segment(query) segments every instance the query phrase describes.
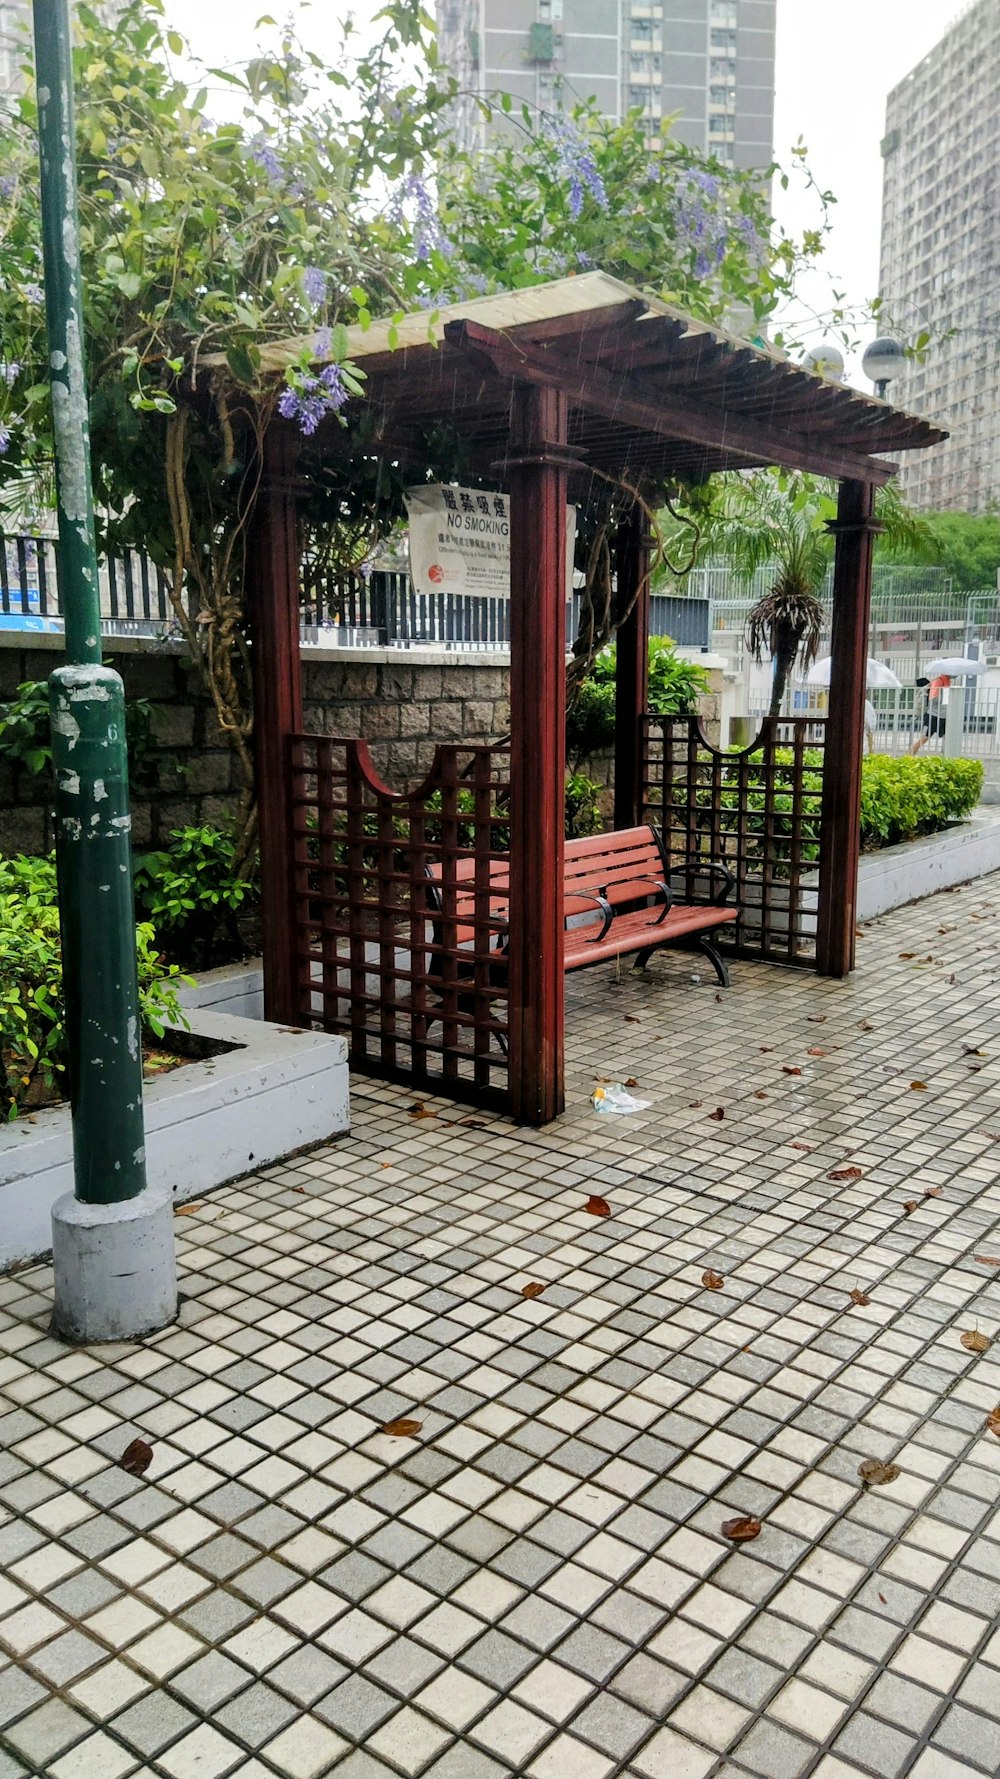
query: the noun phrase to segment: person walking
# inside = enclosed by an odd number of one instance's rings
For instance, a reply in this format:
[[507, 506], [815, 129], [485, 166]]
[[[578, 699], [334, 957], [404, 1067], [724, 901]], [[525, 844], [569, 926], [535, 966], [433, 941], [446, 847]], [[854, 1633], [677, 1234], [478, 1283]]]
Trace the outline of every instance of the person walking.
[[945, 709], [942, 694], [951, 686], [951, 679], [944, 675], [939, 675], [933, 679], [918, 678], [915, 683], [918, 689], [926, 689], [923, 714], [920, 733], [914, 736], [909, 751], [911, 755], [917, 754], [931, 738], [945, 733]]

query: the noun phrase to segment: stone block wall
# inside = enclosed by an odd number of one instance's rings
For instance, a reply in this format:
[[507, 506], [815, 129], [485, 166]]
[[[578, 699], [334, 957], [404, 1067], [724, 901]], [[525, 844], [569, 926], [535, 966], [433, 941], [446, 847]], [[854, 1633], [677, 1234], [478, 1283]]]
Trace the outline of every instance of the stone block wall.
[[496, 656], [430, 657], [431, 651], [420, 650], [401, 660], [384, 658], [388, 652], [378, 651], [378, 660], [306, 661], [303, 687], [305, 728], [311, 732], [367, 738], [375, 768], [394, 790], [419, 781], [431, 767], [437, 742], [496, 741], [508, 733], [510, 716], [510, 670], [505, 658]]
[[[496, 652], [462, 655], [424, 649], [409, 651], [342, 651], [311, 649], [303, 660], [304, 725], [311, 732], [367, 738], [376, 770], [394, 790], [419, 783], [431, 766], [437, 742], [494, 741], [508, 735], [510, 718], [510, 669], [506, 657]], [[106, 656], [123, 676], [127, 697], [147, 698], [154, 705], [153, 728], [155, 745], [149, 760], [152, 783], [133, 789], [133, 836], [137, 847], [168, 846], [171, 829], [200, 824], [224, 825], [234, 811], [240, 788], [238, 764], [218, 726], [213, 707], [179, 649], [152, 646], [141, 638], [108, 639]], [[49, 774], [33, 775], [0, 759], [0, 851], [37, 853], [52, 849]], [[59, 657], [58, 637], [36, 636], [26, 648], [23, 637], [0, 632], [0, 704], [25, 680], [46, 678]], [[613, 782], [613, 759], [602, 756], [580, 766], [609, 790]], [[717, 721], [717, 689], [703, 703], [708, 733]]]

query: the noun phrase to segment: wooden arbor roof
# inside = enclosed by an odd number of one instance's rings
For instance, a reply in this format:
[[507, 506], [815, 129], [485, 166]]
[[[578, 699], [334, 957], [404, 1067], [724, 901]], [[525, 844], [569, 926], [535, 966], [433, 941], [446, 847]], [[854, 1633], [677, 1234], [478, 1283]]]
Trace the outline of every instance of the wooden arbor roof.
[[[508, 445], [513, 384], [558, 388], [569, 403], [568, 445], [582, 468], [649, 485], [685, 479], [697, 481], [716, 471], [775, 465], [879, 484], [895, 472], [884, 454], [930, 446], [948, 436], [941, 428], [802, 368], [771, 346], [752, 346], [648, 297], [600, 271], [526, 289], [457, 303], [433, 316], [418, 311], [395, 325], [385, 321], [349, 330], [349, 355], [366, 372], [366, 448], [422, 463], [426, 428], [448, 421], [462, 438], [474, 473], [502, 476]], [[302, 340], [265, 350], [262, 370], [277, 372], [299, 357]], [[321, 445], [333, 455], [349, 447], [351, 432], [329, 425]]]

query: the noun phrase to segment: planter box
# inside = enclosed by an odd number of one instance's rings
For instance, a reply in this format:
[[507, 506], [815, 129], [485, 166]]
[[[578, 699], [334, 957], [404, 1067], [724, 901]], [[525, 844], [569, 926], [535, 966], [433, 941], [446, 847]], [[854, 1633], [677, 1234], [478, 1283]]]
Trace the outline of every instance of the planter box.
[[[167, 1184], [179, 1202], [199, 1196], [253, 1168], [269, 1164], [303, 1146], [318, 1144], [349, 1128], [347, 1044], [340, 1036], [292, 1029], [198, 1008], [190, 1016], [192, 1034], [228, 1048], [146, 1083], [144, 1097], [148, 1178], [151, 1184]], [[50, 1212], [54, 1199], [73, 1188], [71, 1119], [68, 1107], [59, 1105], [0, 1128], [0, 1267], [49, 1252], [51, 1245]]]
[[857, 919], [867, 920], [951, 886], [972, 881], [1000, 869], [1000, 810], [980, 806], [969, 819], [932, 835], [862, 856], [859, 873]]
[[242, 963], [230, 964], [202, 973], [192, 985], [180, 988], [177, 999], [189, 1014], [196, 1010], [211, 1011], [239, 1017], [248, 1020], [263, 1021], [263, 969], [259, 957]]

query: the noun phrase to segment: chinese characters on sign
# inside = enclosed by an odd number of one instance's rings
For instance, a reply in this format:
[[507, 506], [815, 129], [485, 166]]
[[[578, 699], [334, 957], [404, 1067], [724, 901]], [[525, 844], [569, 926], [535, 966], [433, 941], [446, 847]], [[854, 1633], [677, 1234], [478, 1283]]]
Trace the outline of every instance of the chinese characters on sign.
[[[509, 598], [510, 586], [509, 501], [508, 495], [440, 484], [411, 488], [406, 497], [409, 526], [410, 577], [416, 594], [448, 593]], [[567, 598], [571, 597], [575, 532], [575, 507], [567, 506]]]

